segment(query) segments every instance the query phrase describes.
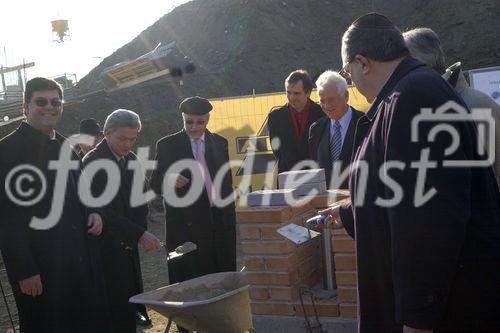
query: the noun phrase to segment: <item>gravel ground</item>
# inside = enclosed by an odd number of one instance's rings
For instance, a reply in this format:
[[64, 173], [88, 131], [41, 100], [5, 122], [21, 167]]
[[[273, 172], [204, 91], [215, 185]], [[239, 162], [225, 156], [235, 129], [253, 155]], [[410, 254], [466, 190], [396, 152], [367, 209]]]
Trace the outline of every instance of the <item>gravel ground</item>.
[[[164, 250], [152, 251], [143, 251], [142, 248], [140, 253], [141, 259], [141, 265], [145, 291], [153, 290], [167, 285], [168, 281], [167, 277], [168, 273], [167, 267], [165, 262], [166, 256]], [[167, 319], [152, 310], [147, 310], [152, 321], [153, 325], [147, 328], [137, 328], [137, 333], [163, 333], [166, 327]], [[162, 242], [165, 238], [164, 224], [162, 215], [157, 215], [152, 217], [148, 227], [149, 231], [156, 235]], [[9, 333], [13, 332], [10, 328], [10, 324], [9, 319], [3, 299], [0, 299], [0, 333]], [[0, 280], [6, 292], [10, 292], [10, 287], [6, 279], [5, 273], [0, 273]], [[9, 297], [10, 310], [14, 312], [16, 311], [13, 298]], [[169, 331], [173, 333], [177, 330], [173, 328]], [[241, 259], [238, 262], [238, 266], [241, 267]], [[0, 262], [0, 267], [3, 265]], [[17, 321], [17, 316], [14, 317]]]

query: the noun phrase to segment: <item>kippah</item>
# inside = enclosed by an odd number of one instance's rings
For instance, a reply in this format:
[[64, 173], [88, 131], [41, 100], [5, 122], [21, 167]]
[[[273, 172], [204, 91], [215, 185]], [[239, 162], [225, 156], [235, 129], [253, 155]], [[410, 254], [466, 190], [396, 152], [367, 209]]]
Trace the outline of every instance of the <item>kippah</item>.
[[396, 29], [395, 25], [385, 16], [374, 12], [373, 13], [369, 13], [362, 16], [356, 19], [350, 26], [361, 29], [375, 29], [373, 30], [379, 29], [383, 30], [388, 29]]

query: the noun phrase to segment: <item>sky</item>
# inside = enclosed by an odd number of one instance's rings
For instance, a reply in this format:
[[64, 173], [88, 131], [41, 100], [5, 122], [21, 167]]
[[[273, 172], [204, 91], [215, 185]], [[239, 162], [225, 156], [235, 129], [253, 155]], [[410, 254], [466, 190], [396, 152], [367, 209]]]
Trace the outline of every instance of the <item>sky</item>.
[[[0, 13], [0, 66], [9, 67], [24, 63], [35, 62], [35, 67], [26, 70], [28, 79], [37, 76], [53, 77], [66, 73], [76, 74], [78, 80], [84, 76], [93, 68], [99, 64], [103, 59], [134, 38], [140, 33], [177, 6], [190, 0], [147, 0], [137, 1], [101, 0], [52, 0], [48, 1], [30, 0], [25, 1], [15, 0], [7, 0], [2, 3], [2, 9]], [[70, 35], [70, 39], [62, 43], [53, 42], [51, 20], [63, 19], [68, 20]], [[10, 74], [6, 78], [7, 84], [14, 84], [15, 76]]]

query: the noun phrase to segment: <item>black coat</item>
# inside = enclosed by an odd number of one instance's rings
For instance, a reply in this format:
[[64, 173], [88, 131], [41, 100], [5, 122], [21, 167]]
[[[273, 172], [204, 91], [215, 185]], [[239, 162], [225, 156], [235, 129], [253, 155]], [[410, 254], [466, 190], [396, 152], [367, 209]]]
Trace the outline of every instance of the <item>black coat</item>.
[[[235, 210], [234, 201], [223, 207], [211, 207], [205, 188], [193, 204], [179, 207], [174, 207], [164, 200], [164, 205], [166, 213], [166, 244], [169, 251], [173, 251], [178, 246], [188, 241], [195, 243], [199, 249], [179, 259], [169, 262], [169, 271], [170, 283], [178, 282], [211, 273], [236, 270], [236, 249]], [[157, 143], [156, 152], [157, 168], [151, 175], [151, 188], [158, 194], [163, 193], [162, 188], [163, 177], [172, 164], [183, 159], [194, 160], [190, 139], [184, 130], [160, 139]], [[205, 130], [205, 157], [212, 181], [222, 165], [229, 161], [227, 140], [221, 136]], [[233, 195], [231, 172], [227, 172], [223, 179], [221, 188], [215, 190], [220, 192], [222, 199]], [[185, 187], [175, 190], [178, 197], [183, 197], [189, 190], [193, 181], [193, 177], [201, 177], [201, 173], [192, 173], [187, 169], [180, 173], [191, 180]]]
[[269, 132], [269, 136], [271, 141], [275, 138], [280, 138], [280, 148], [273, 147], [273, 153], [278, 162], [278, 173], [289, 171], [299, 162], [310, 159], [308, 145], [308, 140], [309, 134], [308, 130], [312, 124], [320, 118], [325, 116], [320, 106], [309, 99], [310, 107], [309, 114], [300, 140], [297, 140], [289, 109], [287, 104], [270, 112], [268, 116], [267, 124]]
[[[309, 130], [309, 147], [310, 157], [318, 163], [319, 167], [325, 169], [325, 175], [328, 187], [330, 188], [331, 182], [333, 163], [331, 158], [329, 142], [330, 142], [330, 118], [324, 116], [314, 123], [311, 126]], [[351, 107], [352, 115], [342, 147], [339, 159], [341, 162], [340, 175], [349, 167], [351, 161], [353, 149], [354, 137], [357, 122], [360, 117], [365, 114]], [[348, 177], [346, 177], [344, 181], [336, 188], [343, 189], [348, 189]]]
[[[52, 205], [56, 171], [47, 169], [50, 160], [58, 160], [61, 146], [66, 139], [56, 133], [56, 140], [49, 140], [48, 136], [39, 132], [23, 121], [19, 128], [0, 141], [0, 178], [4, 181], [6, 176], [14, 167], [26, 164], [38, 168], [42, 173], [47, 182], [47, 189], [39, 202], [25, 207], [18, 205], [8, 198], [4, 186], [0, 186], [0, 201], [2, 205], [0, 220], [0, 247], [19, 311], [21, 332], [109, 332], [109, 321], [100, 261], [96, 237], [87, 235], [87, 218], [90, 212], [79, 200], [77, 186], [80, 175], [80, 169], [71, 171], [66, 180], [66, 188], [62, 213], [55, 226], [47, 230], [36, 230], [28, 226], [33, 217], [43, 218], [48, 215]], [[19, 281], [38, 274], [41, 276], [43, 291], [41, 296], [33, 297], [20, 293]], [[40, 181], [24, 182], [26, 190], [34, 189], [33, 196], [40, 192]], [[78, 160], [75, 152], [72, 159]]]
[[[108, 298], [110, 305], [113, 322], [113, 332], [135, 332], [135, 306], [127, 301], [131, 296], [141, 293], [143, 288], [138, 249], [138, 241], [147, 228], [148, 207], [146, 203], [133, 208], [130, 203], [133, 175], [133, 171], [127, 168], [129, 161], [138, 159], [132, 152], [123, 157], [126, 161], [125, 170], [120, 168], [115, 157], [109, 147], [105, 138], [91, 151], [85, 157], [83, 161], [85, 175], [85, 168], [92, 162], [102, 160], [111, 161], [116, 164], [121, 173], [120, 180], [120, 186], [117, 194], [110, 203], [100, 208], [104, 211], [104, 228], [99, 242], [102, 254], [103, 268]], [[100, 169], [90, 181], [93, 195], [97, 197], [104, 191], [108, 181], [107, 173]]]
[[[421, 121], [418, 126], [420, 140], [411, 141], [412, 121], [423, 106], [434, 111], [446, 102], [453, 101], [464, 107], [464, 103], [449, 84], [433, 70], [413, 58], [406, 58], [398, 66], [365, 116], [358, 121], [354, 163], [367, 164], [368, 174], [363, 176], [362, 167], [351, 173], [349, 188], [353, 202], [363, 202], [358, 191], [366, 175], [366, 196], [362, 205], [342, 207], [341, 219], [351, 235], [355, 235], [358, 273], [360, 332], [402, 332], [402, 323], [414, 328], [427, 329], [475, 332], [500, 332], [500, 196], [491, 167], [443, 167], [443, 160], [478, 160], [476, 131], [473, 122], [454, 122], [438, 120]], [[418, 172], [410, 163], [421, 159], [421, 153], [429, 151], [429, 160], [437, 162], [436, 168], [426, 170], [425, 192], [435, 189], [436, 193], [426, 202], [417, 206], [413, 202], [419, 198], [415, 193]], [[383, 182], [378, 174], [385, 161], [401, 161], [405, 168], [393, 167], [388, 168], [388, 177], [401, 186], [403, 196], [401, 202], [385, 208], [375, 202], [377, 198], [390, 199], [394, 197], [394, 185], [385, 178]], [[460, 144], [448, 157], [444, 152], [451, 142], [449, 133], [439, 134], [432, 143], [426, 138], [433, 127], [442, 122], [451, 126], [459, 132]]]

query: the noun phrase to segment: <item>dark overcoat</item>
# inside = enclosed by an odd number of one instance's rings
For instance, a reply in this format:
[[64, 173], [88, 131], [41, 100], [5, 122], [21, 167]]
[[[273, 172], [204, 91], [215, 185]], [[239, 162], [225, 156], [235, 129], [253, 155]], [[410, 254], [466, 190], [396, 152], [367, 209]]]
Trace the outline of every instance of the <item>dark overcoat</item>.
[[[46, 180], [47, 187], [39, 202], [25, 206], [17, 205], [6, 193], [4, 183], [0, 188], [0, 200], [2, 207], [0, 211], [0, 247], [19, 312], [21, 332], [51, 332], [109, 332], [110, 325], [98, 248], [95, 237], [87, 234], [87, 217], [91, 211], [84, 206], [79, 199], [77, 188], [81, 169], [70, 171], [67, 180], [62, 213], [55, 226], [47, 230], [36, 230], [28, 226], [33, 217], [44, 218], [49, 214], [53, 200], [53, 196], [56, 172], [48, 169], [49, 162], [58, 160], [60, 149], [66, 139], [57, 133], [54, 140], [23, 122], [16, 130], [0, 141], [0, 179], [5, 180], [8, 173], [17, 166], [26, 165], [37, 168]], [[38, 297], [28, 296], [20, 292], [19, 281], [40, 274], [44, 292]], [[34, 198], [41, 191], [41, 181], [31, 172], [33, 179], [27, 178], [21, 184], [25, 193], [34, 190], [30, 198]], [[73, 159], [78, 160], [77, 154], [73, 152]], [[13, 177], [10, 185], [16, 184]]]
[[[330, 189], [333, 164], [330, 151], [330, 117], [324, 116], [312, 124], [309, 130], [309, 151], [311, 159], [316, 161], [318, 163], [319, 167], [324, 169], [327, 185]], [[349, 167], [351, 161], [353, 149], [354, 137], [357, 122], [360, 117], [365, 114], [351, 107], [352, 115], [343, 143], [339, 159], [340, 162], [341, 160], [340, 175]], [[346, 177], [337, 188], [342, 189], [348, 189], [348, 177]]]
[[[472, 121], [449, 121], [437, 109], [449, 100], [465, 108], [465, 104], [448, 83], [433, 70], [409, 56], [399, 64], [365, 116], [358, 121], [356, 136], [357, 146], [354, 162], [358, 167], [350, 174], [350, 188], [352, 204], [341, 209], [341, 219], [351, 235], [355, 235], [358, 273], [360, 332], [401, 332], [403, 324], [413, 328], [432, 329], [436, 332], [500, 332], [500, 324], [500, 196], [491, 167], [445, 167], [442, 162], [461, 160], [476, 161], [485, 157], [478, 155], [476, 129]], [[431, 108], [436, 117], [416, 118], [422, 108]], [[452, 136], [445, 131], [458, 133], [459, 145], [454, 149], [446, 150], [452, 142]], [[433, 138], [428, 135], [436, 125], [444, 125], [446, 130]], [[415, 162], [422, 161], [427, 154], [431, 167], [424, 172]], [[418, 130], [418, 140], [412, 141], [412, 130]], [[459, 118], [456, 113], [446, 108], [445, 112]], [[397, 197], [402, 193], [401, 200], [388, 201]], [[363, 185], [367, 188], [363, 199]], [[412, 120], [417, 125], [412, 128]], [[419, 176], [422, 181], [419, 189]]]
[[299, 140], [297, 138], [288, 106], [288, 104], [274, 110], [269, 113], [267, 123], [269, 135], [271, 141], [279, 137], [280, 143], [279, 147], [273, 147], [273, 153], [278, 162], [278, 173], [290, 171], [297, 163], [306, 160], [310, 160], [308, 143], [309, 129], [312, 124], [320, 118], [325, 116], [319, 105], [311, 100], [309, 100], [310, 109], [308, 117], [305, 123], [303, 132]]
[[[97, 146], [86, 155], [83, 161], [83, 171], [86, 175], [85, 169], [91, 162], [100, 163], [97, 161], [110, 161], [115, 164], [120, 172], [120, 185], [117, 193], [109, 204], [100, 207], [104, 213], [104, 227], [99, 242], [102, 256], [104, 276], [106, 283], [106, 288], [113, 321], [113, 332], [135, 332], [136, 328], [135, 321], [136, 306], [127, 301], [132, 296], [143, 292], [143, 287], [138, 248], [138, 241], [147, 228], [147, 222], [148, 208], [147, 203], [134, 207], [130, 204], [133, 176], [133, 171], [128, 169], [128, 163], [137, 159], [136, 155], [131, 152], [124, 157], [125, 165], [120, 168], [116, 158], [109, 147], [106, 139], [103, 139]], [[104, 170], [100, 170], [90, 179], [92, 192], [95, 197], [102, 194], [108, 182], [108, 176]]]
[[[177, 247], [185, 242], [193, 242], [198, 246], [197, 250], [179, 259], [168, 262], [170, 283], [178, 282], [211, 273], [236, 270], [236, 253], [235, 208], [234, 201], [222, 207], [215, 206], [211, 208], [205, 187], [193, 204], [175, 206], [164, 200], [166, 219], [166, 244], [169, 251], [173, 251]], [[166, 172], [173, 163], [186, 159], [194, 161], [190, 138], [183, 129], [176, 133], [161, 139], [157, 142], [156, 152], [157, 168], [151, 175], [151, 188], [158, 194], [162, 194], [162, 183]], [[229, 160], [227, 140], [221, 136], [206, 130], [205, 135], [205, 157], [212, 181], [221, 167]], [[233, 195], [231, 172], [227, 171], [223, 178], [220, 188], [215, 188], [220, 194], [222, 198], [227, 198]], [[184, 170], [180, 173], [191, 181], [185, 186], [174, 191], [179, 198], [184, 197], [189, 191], [193, 182], [193, 177], [201, 177], [201, 172], [193, 173], [188, 170]]]

